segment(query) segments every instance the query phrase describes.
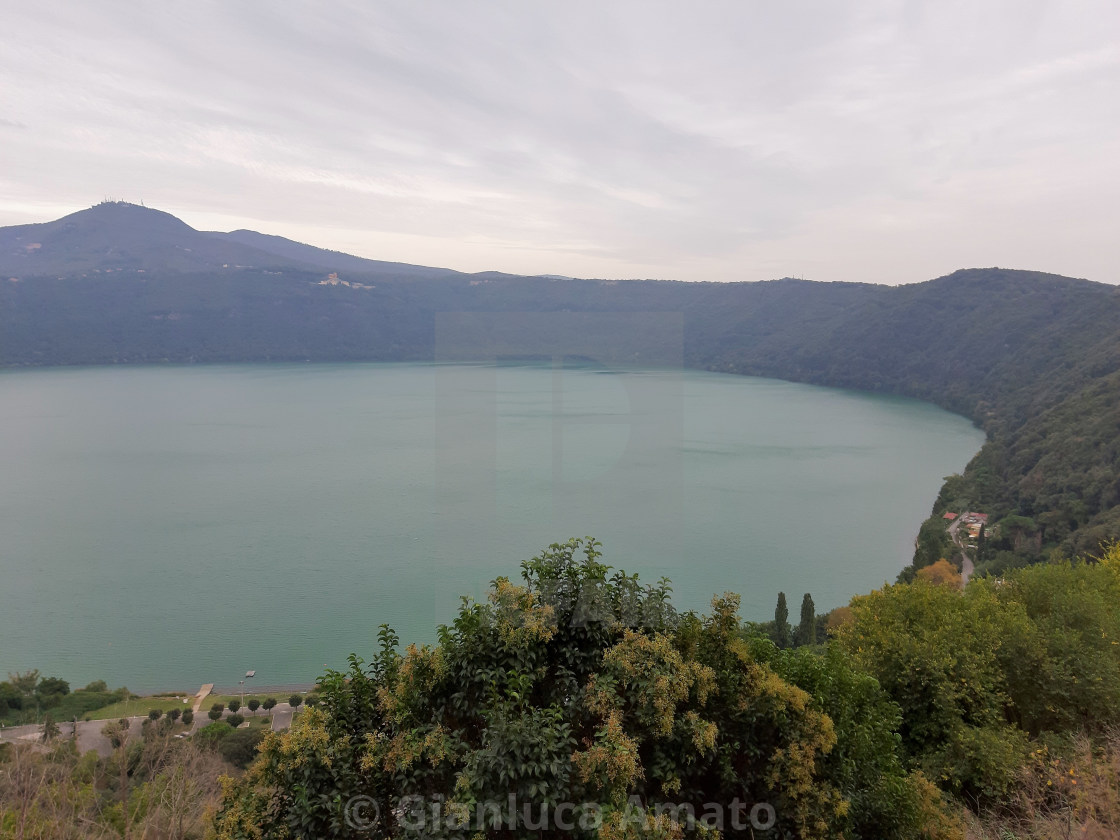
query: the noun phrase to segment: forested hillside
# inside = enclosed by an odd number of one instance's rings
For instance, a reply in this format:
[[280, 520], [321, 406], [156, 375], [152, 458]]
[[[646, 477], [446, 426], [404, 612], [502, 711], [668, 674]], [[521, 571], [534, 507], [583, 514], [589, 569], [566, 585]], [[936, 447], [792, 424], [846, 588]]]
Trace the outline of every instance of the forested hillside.
[[[974, 419], [990, 439], [963, 476], [946, 484], [918, 546], [919, 565], [955, 555], [938, 517], [945, 511], [980, 510], [990, 514], [989, 537], [977, 548], [980, 569], [998, 570], [1038, 559], [1057, 549], [1067, 554], [1094, 549], [1104, 538], [1120, 536], [1120, 308], [1120, 290], [1113, 286], [1040, 273], [994, 269], [964, 270], [929, 282], [899, 287], [795, 280], [724, 284], [657, 281], [609, 281], [462, 273], [365, 260], [246, 231], [223, 235], [200, 232], [159, 211], [111, 202], [49, 224], [0, 229], [0, 340], [0, 366], [257, 361], [426, 360], [438, 357], [436, 322], [443, 313], [509, 313], [509, 324], [525, 313], [587, 313], [610, 314], [679, 316], [684, 339], [679, 361], [691, 367], [907, 395], [929, 400]], [[665, 363], [664, 351], [621, 339], [600, 319], [565, 323], [570, 345], [605, 364]]]

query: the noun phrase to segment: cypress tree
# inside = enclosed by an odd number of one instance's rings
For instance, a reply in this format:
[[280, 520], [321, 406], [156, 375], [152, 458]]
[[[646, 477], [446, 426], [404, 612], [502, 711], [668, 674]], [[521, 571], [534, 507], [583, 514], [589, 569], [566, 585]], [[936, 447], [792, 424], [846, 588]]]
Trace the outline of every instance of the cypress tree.
[[788, 611], [786, 599], [784, 592], [779, 592], [775, 613], [773, 638], [775, 643], [779, 649], [786, 649], [791, 647], [791, 630], [788, 620]]
[[800, 623], [796, 635], [797, 645], [816, 645], [816, 625], [815, 606], [810, 594], [806, 592], [802, 602]]

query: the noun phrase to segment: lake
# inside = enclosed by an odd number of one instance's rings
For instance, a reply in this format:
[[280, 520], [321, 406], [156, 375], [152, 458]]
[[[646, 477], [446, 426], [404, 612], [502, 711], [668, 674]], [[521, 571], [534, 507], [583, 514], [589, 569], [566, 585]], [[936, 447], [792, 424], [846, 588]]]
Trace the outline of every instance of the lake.
[[481, 599], [493, 577], [518, 577], [520, 563], [553, 542], [590, 534], [604, 542], [604, 561], [650, 581], [670, 576], [677, 608], [704, 610], [715, 593], [739, 592], [745, 619], [770, 619], [779, 589], [786, 592], [793, 622], [806, 591], [822, 613], [894, 578], [911, 557], [914, 538], [946, 475], [962, 469], [984, 438], [968, 420], [921, 402], [768, 380], [681, 370], [623, 370], [585, 367], [401, 364], [277, 364], [19, 370], [0, 373], [0, 673], [35, 668], [80, 686], [96, 678], [139, 691], [233, 685], [252, 668], [259, 686], [312, 682], [326, 665], [342, 668], [350, 652], [373, 653], [378, 625], [389, 622], [405, 641], [432, 642], [437, 624], [452, 619], [462, 594]]

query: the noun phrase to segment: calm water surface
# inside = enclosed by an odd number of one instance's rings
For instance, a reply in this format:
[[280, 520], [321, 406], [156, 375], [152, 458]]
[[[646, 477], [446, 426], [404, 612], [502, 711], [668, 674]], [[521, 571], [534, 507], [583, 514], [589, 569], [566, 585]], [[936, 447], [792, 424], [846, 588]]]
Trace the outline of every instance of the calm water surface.
[[390, 623], [406, 641], [433, 641], [436, 623], [450, 621], [462, 595], [482, 597], [491, 578], [518, 575], [519, 563], [553, 541], [589, 534], [603, 541], [606, 561], [649, 580], [672, 577], [677, 607], [704, 610], [714, 593], [740, 592], [744, 618], [769, 619], [778, 590], [785, 590], [794, 616], [807, 590], [822, 612], [894, 577], [910, 557], [914, 537], [946, 474], [962, 469], [984, 438], [967, 420], [923, 403], [773, 381], [687, 371], [614, 371], [528, 367], [346, 364], [69, 369], [0, 372], [0, 673], [31, 668], [81, 684], [100, 678], [138, 690], [193, 689], [205, 681], [230, 686], [249, 668], [264, 685], [312, 681], [326, 665], [341, 667], [350, 652], [371, 653], [378, 624]]

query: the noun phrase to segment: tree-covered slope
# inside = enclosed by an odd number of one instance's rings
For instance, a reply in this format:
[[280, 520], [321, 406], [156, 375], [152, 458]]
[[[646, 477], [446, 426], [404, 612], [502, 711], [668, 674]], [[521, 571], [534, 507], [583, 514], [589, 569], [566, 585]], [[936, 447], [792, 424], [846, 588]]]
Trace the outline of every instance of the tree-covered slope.
[[[971, 417], [989, 434], [989, 441], [962, 479], [948, 484], [932, 513], [975, 507], [991, 514], [993, 523], [1009, 515], [1021, 517], [981, 549], [982, 567], [998, 568], [1041, 556], [1055, 546], [1069, 552], [1092, 547], [1100, 538], [1120, 536], [1120, 455], [1115, 444], [1120, 362], [1120, 290], [1113, 286], [1041, 273], [995, 269], [965, 270], [921, 284], [891, 287], [854, 283], [823, 284], [790, 279], [759, 283], [701, 283], [589, 280], [458, 273], [355, 258], [252, 232], [204, 234], [161, 212], [113, 202], [46, 224], [0, 229], [0, 340], [0, 365], [23, 365], [290, 360], [425, 360], [438, 357], [436, 320], [448, 313], [507, 313], [506, 326], [531, 313], [596, 313], [599, 317], [564, 322], [573, 352], [609, 363], [665, 363], [664, 350], [614, 334], [609, 316], [634, 319], [644, 313], [677, 317], [684, 336], [679, 360], [687, 366], [919, 397]], [[952, 552], [941, 533], [924, 555]], [[543, 321], [522, 323], [529, 334]]]

